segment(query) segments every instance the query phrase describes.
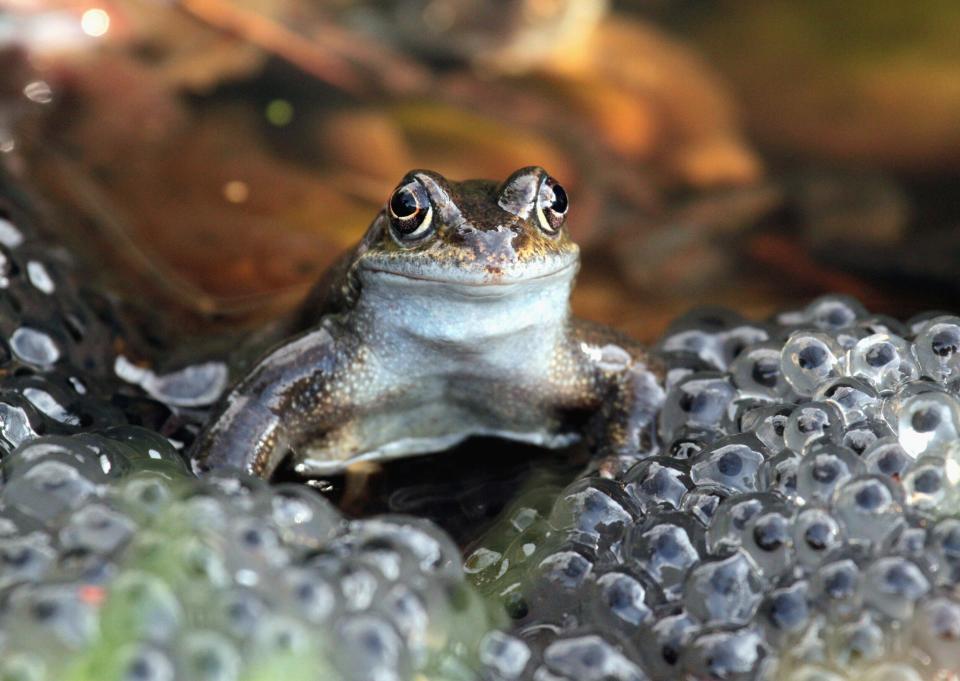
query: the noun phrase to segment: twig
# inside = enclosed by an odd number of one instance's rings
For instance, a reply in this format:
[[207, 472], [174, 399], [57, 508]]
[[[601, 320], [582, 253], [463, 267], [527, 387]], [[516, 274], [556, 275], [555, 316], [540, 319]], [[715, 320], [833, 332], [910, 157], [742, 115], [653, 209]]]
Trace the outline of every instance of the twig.
[[227, 0], [179, 0], [178, 6], [193, 17], [225, 33], [235, 36], [285, 60], [312, 76], [333, 86], [355, 95], [363, 94], [368, 88], [354, 67], [350, 63], [331, 51], [261, 15], [236, 6]]

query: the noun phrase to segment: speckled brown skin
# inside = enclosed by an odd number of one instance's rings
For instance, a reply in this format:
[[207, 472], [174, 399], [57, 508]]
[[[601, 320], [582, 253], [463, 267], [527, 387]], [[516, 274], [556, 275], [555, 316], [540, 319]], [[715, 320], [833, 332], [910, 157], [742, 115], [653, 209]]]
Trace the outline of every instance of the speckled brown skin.
[[597, 452], [616, 455], [649, 445], [654, 418], [663, 397], [658, 371], [638, 344], [609, 329], [571, 318], [568, 299], [578, 265], [578, 250], [565, 231], [560, 190], [541, 168], [519, 170], [502, 184], [473, 180], [456, 184], [428, 171], [413, 171], [405, 177], [396, 190], [418, 197], [409, 226], [418, 226], [412, 237], [399, 231], [403, 224], [389, 201], [359, 245], [328, 273], [308, 298], [290, 330], [298, 334], [269, 353], [229, 393], [192, 450], [197, 473], [232, 466], [268, 478], [286, 456], [293, 456], [294, 470], [306, 477], [337, 473], [352, 463], [442, 450], [471, 435], [495, 435], [556, 448], [586, 437]]

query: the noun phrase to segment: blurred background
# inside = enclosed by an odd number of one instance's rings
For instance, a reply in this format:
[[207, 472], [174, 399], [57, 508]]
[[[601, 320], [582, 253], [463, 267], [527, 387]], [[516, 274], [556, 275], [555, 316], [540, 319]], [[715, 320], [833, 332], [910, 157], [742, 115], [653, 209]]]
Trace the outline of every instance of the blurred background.
[[90, 264], [106, 285], [161, 320], [169, 337], [249, 329], [290, 309], [339, 253], [358, 239], [399, 178], [411, 167], [429, 167], [453, 179], [503, 178], [521, 165], [542, 164], [567, 187], [572, 206], [569, 228], [585, 252], [575, 312], [652, 341], [672, 318], [694, 305], [719, 303], [758, 318], [830, 290], [853, 294], [874, 310], [904, 318], [924, 308], [954, 308], [960, 285], [960, 4], [953, 0], [836, 2], [771, 0], [497, 0], [0, 0], [0, 162], [42, 211], [44, 227]]

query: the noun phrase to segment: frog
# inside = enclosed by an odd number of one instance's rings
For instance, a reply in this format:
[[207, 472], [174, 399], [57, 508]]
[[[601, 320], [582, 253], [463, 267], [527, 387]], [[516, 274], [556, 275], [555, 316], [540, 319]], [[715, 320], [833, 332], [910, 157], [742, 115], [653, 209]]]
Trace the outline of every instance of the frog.
[[332, 266], [308, 295], [288, 327], [292, 335], [265, 352], [226, 393], [193, 444], [190, 459], [199, 476], [229, 468], [268, 479], [280, 468], [306, 480], [341, 474], [357, 464], [378, 465], [397, 458], [447, 451], [469, 437], [490, 436], [556, 450], [584, 442], [597, 457], [626, 456], [655, 446], [655, 419], [664, 397], [662, 365], [640, 343], [606, 326], [572, 316], [570, 297], [580, 265], [580, 251], [566, 227], [571, 202], [565, 188], [542, 167], [520, 168], [503, 181], [481, 180], [452, 181], [430, 170], [412, 170], [402, 178], [357, 245]]

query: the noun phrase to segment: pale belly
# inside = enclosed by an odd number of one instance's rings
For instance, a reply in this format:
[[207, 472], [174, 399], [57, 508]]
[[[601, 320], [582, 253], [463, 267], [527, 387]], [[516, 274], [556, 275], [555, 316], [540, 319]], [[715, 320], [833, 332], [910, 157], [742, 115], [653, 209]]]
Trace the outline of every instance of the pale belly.
[[427, 379], [393, 390], [390, 396], [364, 409], [348, 422], [328, 432], [310, 448], [295, 453], [297, 473], [310, 476], [327, 475], [353, 463], [365, 461], [382, 461], [414, 455], [444, 451], [472, 436], [493, 436], [549, 448], [567, 447], [579, 439], [577, 431], [565, 425], [559, 413], [544, 397], [543, 386], [478, 380], [474, 377], [457, 376]]

